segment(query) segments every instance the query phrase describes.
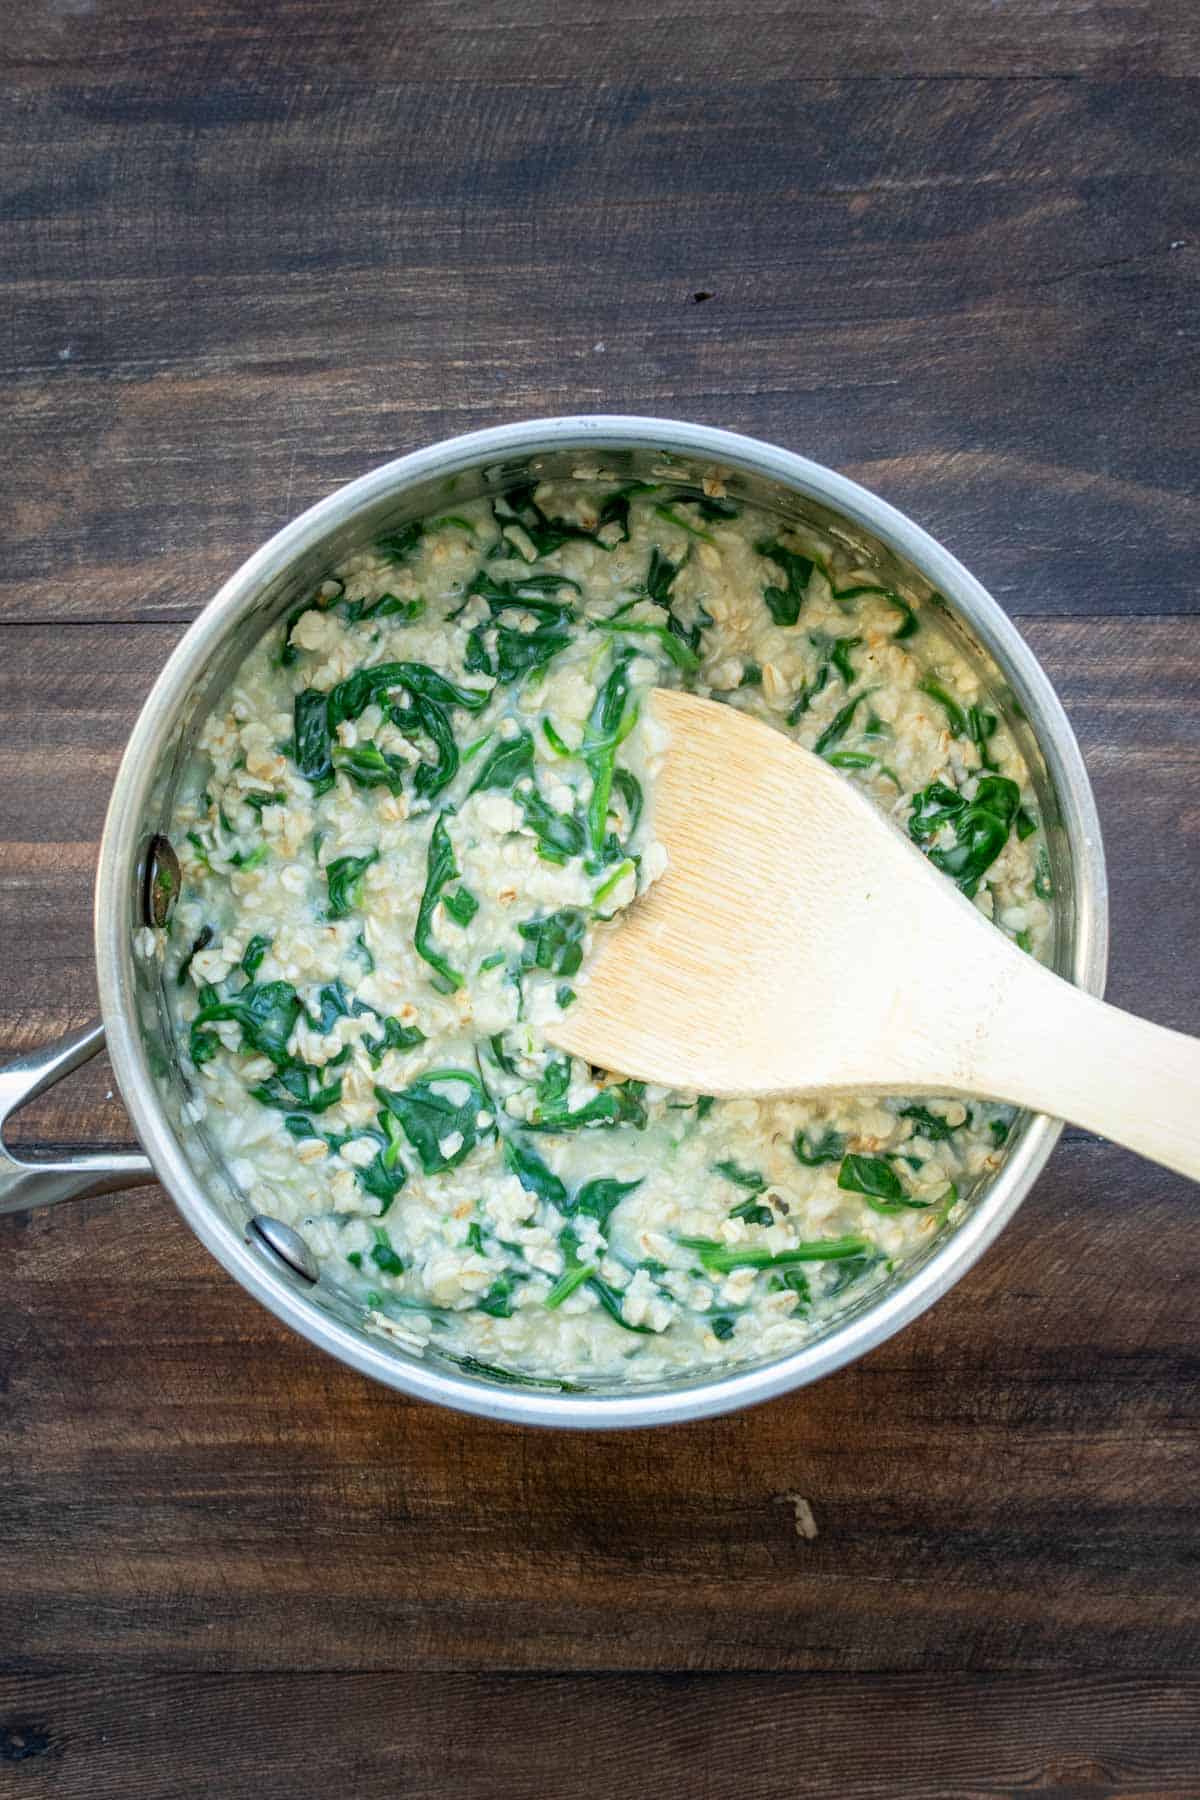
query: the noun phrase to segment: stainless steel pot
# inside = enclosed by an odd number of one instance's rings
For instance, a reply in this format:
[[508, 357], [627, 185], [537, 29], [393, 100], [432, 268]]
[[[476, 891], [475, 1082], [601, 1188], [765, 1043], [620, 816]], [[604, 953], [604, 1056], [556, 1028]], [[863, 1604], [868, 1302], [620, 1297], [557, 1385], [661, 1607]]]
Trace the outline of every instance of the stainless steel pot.
[[1059, 899], [1055, 967], [1091, 993], [1102, 993], [1107, 952], [1107, 891], [1102, 847], [1091, 790], [1074, 734], [1045, 674], [1001, 608], [949, 553], [898, 511], [838, 474], [773, 446], [707, 427], [636, 417], [586, 416], [518, 424], [458, 437], [391, 462], [343, 488], [284, 528], [235, 573], [187, 632], [152, 690], [134, 729], [114, 787], [101, 847], [94, 913], [102, 1023], [0, 1073], [0, 1121], [107, 1043], [117, 1080], [147, 1157], [89, 1155], [50, 1165], [25, 1165], [0, 1152], [0, 1212], [161, 1180], [195, 1233], [243, 1286], [297, 1331], [353, 1368], [413, 1395], [482, 1415], [545, 1425], [621, 1428], [708, 1416], [777, 1395], [833, 1371], [880, 1343], [935, 1301], [967, 1271], [1019, 1206], [1049, 1155], [1062, 1127], [1044, 1116], [1021, 1118], [1002, 1168], [963, 1219], [887, 1285], [860, 1300], [815, 1340], [779, 1360], [657, 1386], [561, 1391], [485, 1377], [434, 1354], [419, 1357], [360, 1330], [353, 1307], [315, 1270], [298, 1235], [271, 1220], [253, 1219], [231, 1176], [185, 1116], [187, 1085], [168, 1020], [157, 959], [144, 954], [149, 846], [169, 821], [175, 788], [199, 725], [254, 641], [340, 559], [412, 517], [515, 485], [533, 474], [562, 477], [597, 466], [689, 484], [717, 470], [733, 495], [831, 533], [916, 601], [978, 669], [1018, 736], [1040, 793]]

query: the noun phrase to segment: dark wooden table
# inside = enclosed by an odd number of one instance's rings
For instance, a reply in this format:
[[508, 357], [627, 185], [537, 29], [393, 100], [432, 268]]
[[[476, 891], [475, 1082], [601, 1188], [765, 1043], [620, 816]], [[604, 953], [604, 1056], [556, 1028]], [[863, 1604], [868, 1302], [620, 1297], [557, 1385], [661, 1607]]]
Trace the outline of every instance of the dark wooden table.
[[[945, 538], [1018, 618], [1068, 705], [1093, 775], [1108, 845], [1114, 915], [1112, 999], [1200, 1031], [1200, 537], [1196, 392], [1200, 18], [1194, 0], [643, 0], [11, 0], [0, 33], [0, 381], [0, 1047], [15, 1053], [94, 1014], [89, 892], [104, 804], [124, 738], [164, 656], [226, 572], [289, 515], [386, 456], [472, 426], [565, 410], [630, 410], [702, 419], [779, 440], [864, 480]], [[688, 1800], [1200, 1795], [1200, 1206], [1194, 1186], [1071, 1131], [1027, 1204], [981, 1265], [921, 1322], [832, 1380], [746, 1415], [655, 1434], [572, 1438], [456, 1418], [374, 1388], [286, 1334], [209, 1260], [155, 1189], [0, 1223], [0, 1795], [61, 1800], [688, 1796]], [[130, 1131], [105, 1069], [92, 1069], [29, 1112], [28, 1142], [126, 1144]]]

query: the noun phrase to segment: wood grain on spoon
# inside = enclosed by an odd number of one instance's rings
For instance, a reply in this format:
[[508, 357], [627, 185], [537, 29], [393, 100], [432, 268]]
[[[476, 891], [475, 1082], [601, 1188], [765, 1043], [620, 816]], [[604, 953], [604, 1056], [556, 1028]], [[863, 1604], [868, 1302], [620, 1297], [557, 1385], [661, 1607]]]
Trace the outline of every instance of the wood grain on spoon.
[[573, 1007], [546, 1034], [556, 1045], [620, 1074], [714, 1095], [930, 1093], [992, 1098], [1047, 1112], [1097, 1131], [1184, 1173], [1200, 1178], [1200, 1041], [1156, 1026], [1085, 995], [1014, 946], [850, 783], [780, 733], [724, 705], [658, 689], [650, 702], [670, 741], [654, 791], [654, 830], [668, 852], [669, 869], [603, 938]]

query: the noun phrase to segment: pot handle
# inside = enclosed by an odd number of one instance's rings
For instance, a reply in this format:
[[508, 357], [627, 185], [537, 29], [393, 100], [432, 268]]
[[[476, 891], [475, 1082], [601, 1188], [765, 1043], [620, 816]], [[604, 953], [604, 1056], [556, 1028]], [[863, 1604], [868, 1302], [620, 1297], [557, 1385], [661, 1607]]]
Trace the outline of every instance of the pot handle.
[[96, 1054], [104, 1045], [104, 1026], [97, 1022], [50, 1045], [18, 1058], [0, 1070], [0, 1215], [150, 1183], [158, 1179], [148, 1158], [140, 1154], [83, 1153], [59, 1161], [25, 1162], [14, 1156], [3, 1142], [4, 1127], [11, 1114]]

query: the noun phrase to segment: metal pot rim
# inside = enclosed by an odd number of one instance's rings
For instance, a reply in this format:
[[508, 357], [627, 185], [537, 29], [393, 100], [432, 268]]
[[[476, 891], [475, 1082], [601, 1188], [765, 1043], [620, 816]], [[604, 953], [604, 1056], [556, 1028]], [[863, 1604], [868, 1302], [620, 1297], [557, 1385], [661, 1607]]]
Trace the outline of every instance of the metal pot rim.
[[311, 1305], [302, 1292], [276, 1273], [205, 1195], [159, 1105], [135, 1015], [128, 894], [148, 789], [182, 697], [199, 678], [246, 600], [335, 527], [387, 493], [503, 458], [563, 450], [585, 453], [632, 447], [696, 455], [783, 485], [841, 512], [916, 566], [967, 621], [1022, 696], [1062, 807], [1076, 885], [1075, 982], [1101, 996], [1107, 963], [1108, 903], [1104, 855], [1092, 791], [1076, 738], [1050, 681], [1010, 619], [974, 577], [921, 527], [853, 481], [796, 454], [738, 434], [695, 424], [633, 416], [585, 415], [521, 422], [454, 437], [386, 463], [338, 490], [279, 531], [222, 586], [173, 651], [138, 717], [116, 779], [101, 843], [95, 898], [95, 938], [100, 1001], [113, 1068], [136, 1131], [160, 1178], [193, 1231], [240, 1284], [302, 1336], [352, 1367], [405, 1393], [479, 1415], [518, 1422], [581, 1428], [623, 1428], [707, 1417], [768, 1399], [832, 1372], [880, 1344], [935, 1302], [970, 1268], [1015, 1212], [1048, 1159], [1062, 1125], [1042, 1115], [1034, 1119], [971, 1216], [917, 1272], [875, 1307], [778, 1361], [655, 1392], [592, 1396], [502, 1386], [415, 1360], [405, 1361]]

